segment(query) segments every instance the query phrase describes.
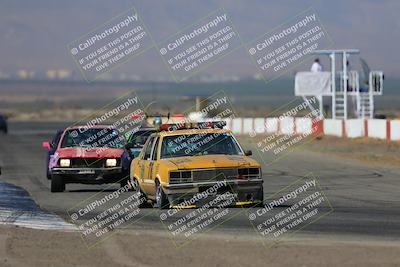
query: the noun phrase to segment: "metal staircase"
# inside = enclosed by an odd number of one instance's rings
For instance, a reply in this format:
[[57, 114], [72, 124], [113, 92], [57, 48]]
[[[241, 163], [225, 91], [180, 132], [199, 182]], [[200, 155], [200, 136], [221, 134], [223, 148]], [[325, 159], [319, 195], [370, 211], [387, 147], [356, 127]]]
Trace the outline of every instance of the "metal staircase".
[[344, 93], [339, 91], [336, 91], [335, 94], [335, 109], [334, 107], [335, 114], [335, 118], [338, 119], [345, 119], [346, 115], [347, 105], [347, 100]]
[[358, 110], [358, 114], [357, 114], [359, 118], [368, 118], [372, 119], [373, 117], [374, 112], [373, 95], [368, 92], [361, 92], [359, 93]]
[[[334, 49], [332, 50], [315, 50], [311, 54], [329, 56], [330, 62], [330, 77], [325, 73], [308, 75], [303, 72], [296, 73], [295, 86], [295, 96], [302, 96], [304, 100], [307, 97], [318, 97], [320, 114], [324, 113], [324, 97], [330, 97], [331, 103], [331, 110], [332, 119], [342, 119], [346, 120], [349, 116], [361, 119], [374, 119], [374, 97], [382, 95], [383, 89], [383, 81], [384, 77], [382, 71], [370, 71], [368, 66], [364, 69], [364, 76], [369, 76], [367, 81], [364, 80], [368, 77], [364, 77], [362, 86], [360, 86], [359, 72], [355, 70], [352, 70], [348, 60], [349, 56], [359, 54], [359, 50], [355, 49]], [[352, 112], [348, 112], [348, 107], [352, 107]], [[337, 62], [342, 64], [336, 64]]]
[[358, 92], [357, 105], [358, 114], [357, 114], [359, 118], [368, 118], [373, 119], [374, 115], [374, 95], [382, 95], [383, 83], [383, 72], [379, 71], [370, 71], [369, 76], [368, 92]]

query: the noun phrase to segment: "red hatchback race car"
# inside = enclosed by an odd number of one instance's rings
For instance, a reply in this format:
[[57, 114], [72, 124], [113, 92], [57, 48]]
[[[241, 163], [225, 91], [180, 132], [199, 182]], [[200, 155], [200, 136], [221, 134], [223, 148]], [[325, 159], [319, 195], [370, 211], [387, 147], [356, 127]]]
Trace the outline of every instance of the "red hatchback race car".
[[[121, 162], [121, 156], [124, 151], [124, 138], [116, 129], [106, 125], [89, 126], [74, 126], [65, 129], [61, 136], [60, 140], [56, 145], [54, 154], [50, 156], [48, 166], [51, 179], [51, 192], [61, 192], [65, 190], [65, 184], [70, 183], [99, 184], [108, 183], [120, 183], [122, 187], [127, 183], [127, 175], [122, 171]], [[43, 142], [43, 147], [51, 150], [51, 144], [47, 142]]]

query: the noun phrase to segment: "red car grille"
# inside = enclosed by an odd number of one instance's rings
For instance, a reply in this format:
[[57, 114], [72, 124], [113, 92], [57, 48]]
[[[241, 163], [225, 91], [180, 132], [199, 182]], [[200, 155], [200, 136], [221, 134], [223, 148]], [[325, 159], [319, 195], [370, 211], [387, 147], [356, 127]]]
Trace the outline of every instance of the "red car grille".
[[71, 167], [80, 168], [101, 168], [105, 167], [105, 159], [101, 158], [75, 158], [71, 159]]

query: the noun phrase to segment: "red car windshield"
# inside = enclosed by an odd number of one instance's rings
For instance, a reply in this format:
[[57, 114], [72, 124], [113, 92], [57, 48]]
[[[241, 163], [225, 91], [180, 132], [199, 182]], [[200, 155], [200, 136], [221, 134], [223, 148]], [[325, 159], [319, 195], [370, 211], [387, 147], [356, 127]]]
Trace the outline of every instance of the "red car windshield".
[[61, 145], [61, 148], [72, 147], [102, 147], [119, 148], [123, 148], [124, 144], [124, 140], [122, 136], [115, 129], [103, 128], [92, 128], [84, 130], [80, 129], [75, 129], [67, 130], [64, 135]]

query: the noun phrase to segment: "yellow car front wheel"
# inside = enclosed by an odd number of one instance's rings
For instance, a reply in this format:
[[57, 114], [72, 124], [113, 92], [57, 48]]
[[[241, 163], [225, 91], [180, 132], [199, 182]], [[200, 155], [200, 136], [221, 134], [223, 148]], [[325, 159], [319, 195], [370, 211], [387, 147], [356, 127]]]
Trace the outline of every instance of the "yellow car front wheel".
[[156, 201], [156, 207], [160, 209], [164, 209], [169, 207], [169, 204], [168, 199], [161, 186], [159, 182], [157, 180], [156, 185], [156, 197], [155, 195]]

